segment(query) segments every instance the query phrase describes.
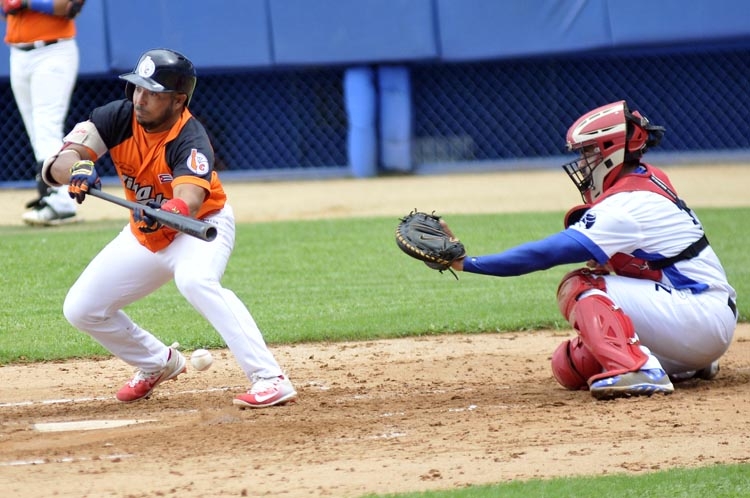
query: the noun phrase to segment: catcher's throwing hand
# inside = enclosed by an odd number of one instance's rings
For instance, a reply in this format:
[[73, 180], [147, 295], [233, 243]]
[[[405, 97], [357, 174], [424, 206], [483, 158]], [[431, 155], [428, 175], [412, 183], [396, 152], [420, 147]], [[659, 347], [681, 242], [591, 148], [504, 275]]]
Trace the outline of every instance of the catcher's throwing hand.
[[456, 238], [448, 226], [439, 216], [414, 210], [408, 215], [401, 219], [396, 229], [396, 242], [399, 248], [408, 255], [423, 262], [429, 267], [441, 272], [445, 270], [461, 269], [461, 262], [466, 255], [465, 248], [458, 238]]

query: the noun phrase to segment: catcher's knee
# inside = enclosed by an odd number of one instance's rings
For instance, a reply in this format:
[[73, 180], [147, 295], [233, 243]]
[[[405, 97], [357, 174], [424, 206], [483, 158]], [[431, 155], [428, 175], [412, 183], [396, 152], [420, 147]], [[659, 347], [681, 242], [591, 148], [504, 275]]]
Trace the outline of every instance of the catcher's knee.
[[566, 274], [559, 285], [557, 292], [558, 307], [564, 318], [573, 325], [570, 316], [579, 296], [584, 292], [595, 289], [606, 291], [606, 281], [602, 277], [591, 272], [590, 270], [585, 268], [572, 271]]
[[588, 379], [602, 372], [602, 368], [600, 364], [583, 343], [579, 336], [576, 338], [562, 342], [556, 349], [553, 354], [551, 360], [551, 365], [553, 374], [558, 383], [567, 389], [572, 390], [583, 390], [588, 389]]
[[640, 369], [646, 362], [649, 357], [641, 350], [639, 341], [632, 322], [626, 313], [610, 299], [607, 295], [597, 292], [579, 299], [574, 305], [570, 313], [569, 321], [578, 332], [580, 338], [588, 350], [601, 366], [603, 372], [588, 381], [595, 380], [601, 377], [616, 375]]

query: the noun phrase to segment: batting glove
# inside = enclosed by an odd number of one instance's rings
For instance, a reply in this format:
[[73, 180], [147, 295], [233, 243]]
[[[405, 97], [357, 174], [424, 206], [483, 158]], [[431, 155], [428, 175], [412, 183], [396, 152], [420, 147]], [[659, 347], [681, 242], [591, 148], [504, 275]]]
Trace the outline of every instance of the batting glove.
[[[162, 227], [161, 223], [146, 214], [146, 210], [142, 208], [137, 208], [133, 210], [133, 219], [139, 224], [138, 229], [143, 233], [151, 233]], [[185, 216], [189, 216], [189, 209], [187, 205], [182, 199], [176, 198], [168, 201], [161, 205], [154, 201], [147, 202], [146, 205], [154, 209], [158, 209]]]
[[[147, 215], [144, 208], [140, 207], [141, 208], [134, 208], [133, 213], [133, 218], [138, 225], [138, 229], [143, 233], [150, 233], [154, 232], [160, 228], [161, 224], [156, 220]], [[145, 206], [155, 209], [159, 209], [161, 205], [154, 201], [148, 201]]]
[[71, 175], [68, 190], [69, 196], [74, 199], [80, 204], [84, 201], [86, 195], [90, 189], [101, 189], [101, 181], [96, 170], [93, 162], [89, 160], [80, 160], [71, 165], [70, 172]]

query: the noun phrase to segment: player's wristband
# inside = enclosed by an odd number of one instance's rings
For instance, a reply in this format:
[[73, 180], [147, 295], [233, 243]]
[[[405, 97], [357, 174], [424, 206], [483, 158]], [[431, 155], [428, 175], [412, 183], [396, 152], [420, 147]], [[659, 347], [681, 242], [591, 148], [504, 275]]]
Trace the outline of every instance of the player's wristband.
[[175, 198], [168, 201], [161, 205], [161, 210], [170, 212], [184, 216], [190, 216], [189, 208], [186, 202], [182, 199], [178, 198]]
[[28, 0], [28, 8], [32, 10], [40, 12], [45, 14], [54, 15], [54, 0]]

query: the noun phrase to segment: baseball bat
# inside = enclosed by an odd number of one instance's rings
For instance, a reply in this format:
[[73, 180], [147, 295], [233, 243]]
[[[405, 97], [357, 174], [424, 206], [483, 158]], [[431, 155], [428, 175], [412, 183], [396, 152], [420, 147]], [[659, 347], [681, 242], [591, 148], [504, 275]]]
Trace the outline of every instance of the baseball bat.
[[157, 209], [125, 199], [121, 198], [98, 189], [90, 189], [87, 194], [132, 210], [137, 208], [142, 209], [146, 215], [164, 225], [202, 240], [211, 241], [215, 239], [217, 235], [217, 229], [212, 225], [204, 221]]

